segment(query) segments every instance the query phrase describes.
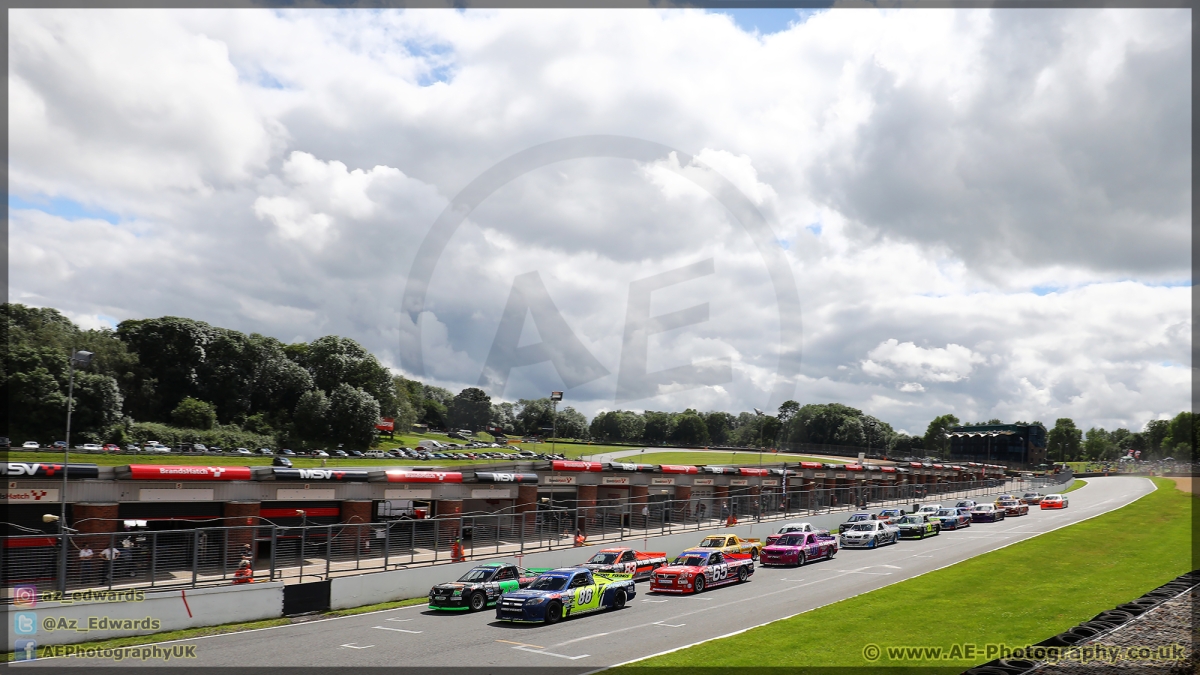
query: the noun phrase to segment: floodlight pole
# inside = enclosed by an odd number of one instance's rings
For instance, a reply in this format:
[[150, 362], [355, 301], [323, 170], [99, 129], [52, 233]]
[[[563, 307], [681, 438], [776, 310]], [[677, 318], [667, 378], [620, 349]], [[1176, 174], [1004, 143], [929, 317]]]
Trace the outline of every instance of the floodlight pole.
[[73, 407], [73, 381], [74, 369], [76, 364], [83, 366], [90, 364], [93, 353], [81, 350], [73, 353], [69, 360], [69, 383], [68, 404], [62, 477], [63, 482], [61, 498], [59, 527], [60, 535], [60, 554], [59, 591], [65, 593], [67, 585], [68, 545], [66, 530], [66, 510], [67, 498], [71, 419]]
[[558, 391], [552, 391], [550, 398], [552, 403], [552, 454], [556, 454], [556, 442], [557, 402], [561, 400], [564, 392]]

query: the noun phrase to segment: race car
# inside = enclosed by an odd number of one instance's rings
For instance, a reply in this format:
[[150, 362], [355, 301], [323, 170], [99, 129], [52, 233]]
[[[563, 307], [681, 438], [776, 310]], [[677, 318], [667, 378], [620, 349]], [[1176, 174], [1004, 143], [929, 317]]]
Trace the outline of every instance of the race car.
[[605, 572], [631, 574], [635, 580], [649, 579], [654, 570], [668, 562], [668, 558], [666, 552], [645, 552], [619, 547], [604, 549], [598, 552], [582, 566], [596, 572]]
[[928, 536], [933, 536], [940, 533], [940, 529], [937, 523], [924, 514], [910, 514], [901, 518], [896, 524], [899, 530], [899, 538], [915, 538], [922, 539]]
[[897, 543], [899, 539], [899, 530], [898, 526], [876, 520], [854, 523], [850, 529], [841, 534], [839, 543], [842, 548], [862, 547], [867, 548], [875, 548], [880, 545]]
[[828, 530], [816, 528], [810, 523], [806, 522], [792, 523], [786, 524], [777, 529], [774, 533], [768, 535], [766, 542], [768, 546], [772, 544], [785, 534], [804, 532], [815, 532], [828, 533]]
[[1039, 504], [1043, 497], [1040, 493], [1034, 492], [1028, 492], [1023, 495], [1020, 501], [1025, 504], [1030, 505]]
[[761, 566], [776, 565], [803, 565], [809, 561], [821, 559], [832, 559], [838, 550], [837, 538], [827, 533], [794, 532], [781, 535], [761, 551], [759, 561]]
[[1062, 494], [1053, 494], [1047, 495], [1040, 501], [1040, 507], [1042, 510], [1049, 509], [1062, 509], [1068, 507], [1068, 501]]
[[940, 504], [927, 504], [920, 507], [915, 513], [919, 515], [924, 515], [932, 519], [937, 513], [939, 511], [946, 507]]
[[996, 507], [1005, 511], [1006, 516], [1016, 516], [1027, 515], [1029, 510], [1029, 506], [1015, 499], [1009, 499], [1007, 500], [1000, 500], [995, 503]]
[[851, 515], [847, 520], [839, 525], [839, 534], [847, 531], [855, 524], [863, 522], [875, 521], [880, 518], [877, 514], [866, 512], [858, 512]]
[[515, 565], [504, 563], [485, 563], [470, 569], [455, 582], [440, 584], [433, 587], [429, 594], [429, 608], [434, 610], [455, 611], [478, 611], [495, 604], [503, 593], [517, 590], [531, 584], [540, 570], [523, 570]]
[[975, 500], [965, 499], [959, 501], [955, 503], [954, 508], [961, 508], [970, 509], [976, 506], [977, 502]]
[[972, 523], [981, 522], [990, 522], [994, 523], [1004, 519], [1006, 516], [1006, 512], [1003, 508], [999, 509], [994, 505], [990, 504], [979, 504], [969, 510]]
[[762, 548], [762, 541], [756, 538], [748, 539], [742, 539], [735, 535], [711, 535], [703, 539], [699, 545], [690, 550], [703, 549], [718, 550], [724, 553], [747, 554], [756, 561]]
[[938, 511], [932, 518], [936, 520], [940, 529], [945, 530], [956, 530], [965, 527], [969, 527], [971, 523], [970, 511], [968, 509], [950, 508], [946, 508]]
[[622, 609], [636, 594], [634, 582], [630, 574], [595, 573], [585, 568], [565, 568], [543, 572], [528, 587], [503, 594], [496, 606], [496, 620], [505, 621], [554, 624], [566, 617], [589, 613], [605, 609]]
[[651, 592], [668, 593], [699, 593], [710, 587], [743, 582], [754, 572], [754, 562], [749, 555], [694, 548], [683, 552], [667, 566], [662, 567], [655, 571], [651, 581]]
[[884, 509], [878, 514], [877, 519], [894, 524], [904, 516], [905, 512], [903, 509], [893, 508]]

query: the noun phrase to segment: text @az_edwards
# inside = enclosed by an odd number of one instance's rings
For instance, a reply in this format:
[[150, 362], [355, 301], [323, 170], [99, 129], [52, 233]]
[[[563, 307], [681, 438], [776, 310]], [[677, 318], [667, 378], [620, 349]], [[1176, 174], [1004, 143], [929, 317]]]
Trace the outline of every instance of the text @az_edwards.
[[175, 645], [168, 647], [152, 645], [133, 647], [116, 647], [106, 648], [75, 645], [50, 645], [41, 647], [41, 658], [92, 658], [111, 659], [116, 661], [131, 660], [156, 660], [169, 661], [173, 659], [195, 659], [197, 645]]
[[82, 620], [48, 616], [41, 620], [41, 627], [45, 632], [65, 631], [87, 632], [101, 630], [159, 630], [161, 625], [160, 621], [151, 617], [147, 617], [140, 619], [128, 619], [92, 616]]
[[934, 646], [891, 646], [881, 649], [877, 644], [867, 644], [862, 651], [863, 657], [870, 662], [878, 662], [883, 655], [889, 661], [953, 661], [983, 658], [1023, 659], [1053, 663], [1072, 661], [1083, 663], [1101, 662], [1113, 664], [1124, 661], [1155, 662], [1184, 661], [1189, 655], [1188, 647], [1182, 644], [1143, 646], [1120, 646], [1092, 645], [1061, 647], [1028, 645], [1021, 647], [1012, 647], [1002, 643], [978, 645], [971, 642], [948, 647]]

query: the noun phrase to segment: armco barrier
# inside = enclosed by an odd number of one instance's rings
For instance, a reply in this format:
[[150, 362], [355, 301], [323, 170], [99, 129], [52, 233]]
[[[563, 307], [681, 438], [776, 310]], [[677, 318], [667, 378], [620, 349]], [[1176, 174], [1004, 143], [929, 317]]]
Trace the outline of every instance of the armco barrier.
[[[268, 619], [283, 616], [283, 582], [265, 582], [233, 586], [199, 588], [146, 593], [142, 601], [96, 602], [39, 602], [33, 607], [13, 607], [6, 613], [14, 616], [8, 627], [8, 645], [21, 638], [33, 638], [41, 645], [70, 644], [189, 628]], [[124, 621], [144, 622], [136, 627], [104, 628], [112, 623]], [[21, 621], [19, 614], [26, 614], [34, 622], [36, 633], [27, 632], [33, 627]], [[143, 627], [148, 621], [158, 623]]]

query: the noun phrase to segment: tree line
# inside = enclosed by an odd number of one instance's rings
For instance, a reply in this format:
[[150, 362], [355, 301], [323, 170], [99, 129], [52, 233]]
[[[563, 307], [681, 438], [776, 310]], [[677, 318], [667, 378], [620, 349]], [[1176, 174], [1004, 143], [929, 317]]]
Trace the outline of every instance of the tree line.
[[[767, 447], [816, 444], [878, 449], [896, 456], [929, 454], [945, 449], [945, 433], [960, 422], [953, 414], [935, 417], [923, 435], [909, 435], [856, 408], [837, 403], [805, 404], [787, 400], [775, 413], [684, 410], [680, 412], [611, 410], [590, 419], [569, 405], [556, 411], [549, 398], [494, 401], [484, 390], [469, 386], [458, 393], [393, 374], [355, 340], [331, 335], [292, 345], [257, 333], [247, 334], [179, 316], [122, 321], [113, 329], [81, 329], [57, 310], [7, 303], [0, 306], [7, 357], [0, 366], [0, 385], [9, 403], [6, 429], [12, 441], [60, 439], [64, 429], [70, 354], [81, 349], [95, 354], [90, 365], [76, 370], [72, 443], [200, 442], [228, 447], [279, 446], [300, 448], [339, 445], [362, 449], [373, 443], [379, 418], [394, 418], [396, 431], [405, 431], [420, 423], [432, 429], [494, 430], [508, 434], [546, 436], [553, 427], [559, 438], [657, 445]], [[1182, 413], [1174, 419], [1149, 421], [1144, 431], [1089, 429], [1084, 435], [1069, 418], [1059, 419], [1048, 435], [1049, 457], [1055, 460], [1110, 459], [1129, 447], [1151, 456], [1188, 457], [1195, 442], [1191, 413]]]

